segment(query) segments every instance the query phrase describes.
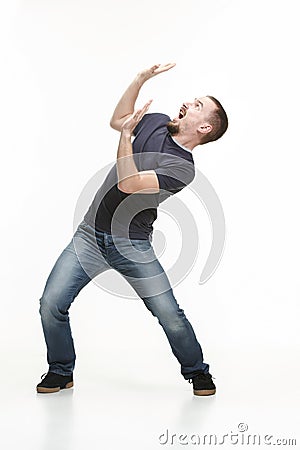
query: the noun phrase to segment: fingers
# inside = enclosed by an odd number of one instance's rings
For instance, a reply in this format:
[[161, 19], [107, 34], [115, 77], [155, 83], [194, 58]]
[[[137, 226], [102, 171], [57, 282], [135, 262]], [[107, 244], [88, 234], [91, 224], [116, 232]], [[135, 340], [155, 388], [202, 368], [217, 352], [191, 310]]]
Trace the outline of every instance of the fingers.
[[134, 113], [133, 119], [137, 121], [141, 120], [141, 119], [145, 113], [146, 113], [150, 106], [153, 100], [151, 99], [140, 109], [135, 112], [137, 113]]
[[157, 64], [153, 66], [149, 69], [150, 76], [153, 76], [169, 70], [175, 66], [177, 64], [175, 63], [167, 63], [169, 64], [160, 65], [162, 64]]
[[169, 64], [165, 64], [165, 65], [161, 67], [165, 69], [163, 70], [168, 70], [172, 68], [177, 64], [175, 63], [167, 63]]
[[157, 65], [155, 71], [155, 73], [159, 73], [170, 70], [172, 68], [177, 64], [175, 63], [167, 63], [169, 64], [161, 65]]
[[144, 109], [148, 110], [150, 106], [153, 101], [153, 99], [150, 99], [144, 106], [142, 109], [144, 110]]
[[126, 120], [125, 121], [122, 126], [122, 131], [126, 133], [126, 132], [130, 132], [132, 134], [133, 131], [136, 126], [140, 121], [149, 108], [153, 100], [151, 99], [141, 108], [137, 110]]
[[142, 83], [159, 74], [169, 70], [174, 67], [177, 63], [169, 63], [163, 65], [159, 64], [153, 65], [151, 68], [143, 70], [137, 74]]
[[161, 65], [162, 64], [157, 64], [153, 66], [152, 66], [150, 70], [153, 71], [154, 71], [160, 67]]

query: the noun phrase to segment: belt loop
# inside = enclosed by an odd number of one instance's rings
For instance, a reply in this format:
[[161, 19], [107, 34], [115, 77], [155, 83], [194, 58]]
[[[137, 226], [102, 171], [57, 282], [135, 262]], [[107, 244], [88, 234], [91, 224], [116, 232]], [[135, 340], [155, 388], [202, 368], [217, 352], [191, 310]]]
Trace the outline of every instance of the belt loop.
[[104, 244], [106, 248], [108, 245], [108, 234], [104, 232]]

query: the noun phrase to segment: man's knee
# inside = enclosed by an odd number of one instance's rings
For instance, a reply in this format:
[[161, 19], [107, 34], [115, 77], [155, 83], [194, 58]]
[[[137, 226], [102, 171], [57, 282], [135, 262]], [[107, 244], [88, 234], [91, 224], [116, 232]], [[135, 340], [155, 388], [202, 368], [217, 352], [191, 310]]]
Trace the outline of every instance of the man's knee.
[[175, 332], [179, 331], [185, 327], [185, 323], [186, 317], [183, 309], [180, 308], [176, 301], [170, 304], [169, 302], [163, 302], [162, 299], [143, 299], [146, 306], [150, 311], [158, 320], [159, 324], [165, 329]]
[[158, 315], [158, 320], [162, 327], [170, 332], [175, 333], [181, 332], [186, 326], [186, 318], [183, 309], [178, 308], [176, 309], [172, 309], [163, 313], [163, 314]]
[[39, 313], [43, 320], [49, 320], [54, 319], [63, 320], [61, 321], [67, 320], [68, 316], [68, 312], [71, 302], [72, 301], [66, 301], [66, 299], [62, 299], [61, 295], [52, 295], [44, 294], [39, 300]]

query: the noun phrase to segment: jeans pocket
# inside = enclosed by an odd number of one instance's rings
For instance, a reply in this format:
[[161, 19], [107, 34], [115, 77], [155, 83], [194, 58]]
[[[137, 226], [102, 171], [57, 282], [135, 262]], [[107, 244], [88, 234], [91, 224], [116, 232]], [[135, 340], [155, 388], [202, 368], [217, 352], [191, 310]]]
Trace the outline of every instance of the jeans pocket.
[[88, 228], [89, 226], [83, 219], [79, 225], [83, 228]]
[[143, 250], [148, 250], [151, 246], [151, 244], [149, 240], [139, 239], [131, 239], [130, 241], [133, 247], [142, 251]]

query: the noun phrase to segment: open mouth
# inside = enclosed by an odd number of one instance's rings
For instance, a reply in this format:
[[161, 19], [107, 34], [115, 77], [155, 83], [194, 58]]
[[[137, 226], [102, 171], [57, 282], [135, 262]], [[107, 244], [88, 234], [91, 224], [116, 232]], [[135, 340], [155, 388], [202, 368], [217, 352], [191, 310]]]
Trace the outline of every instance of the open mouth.
[[180, 109], [178, 118], [180, 119], [184, 118], [187, 112], [187, 109], [185, 107], [181, 107]]

